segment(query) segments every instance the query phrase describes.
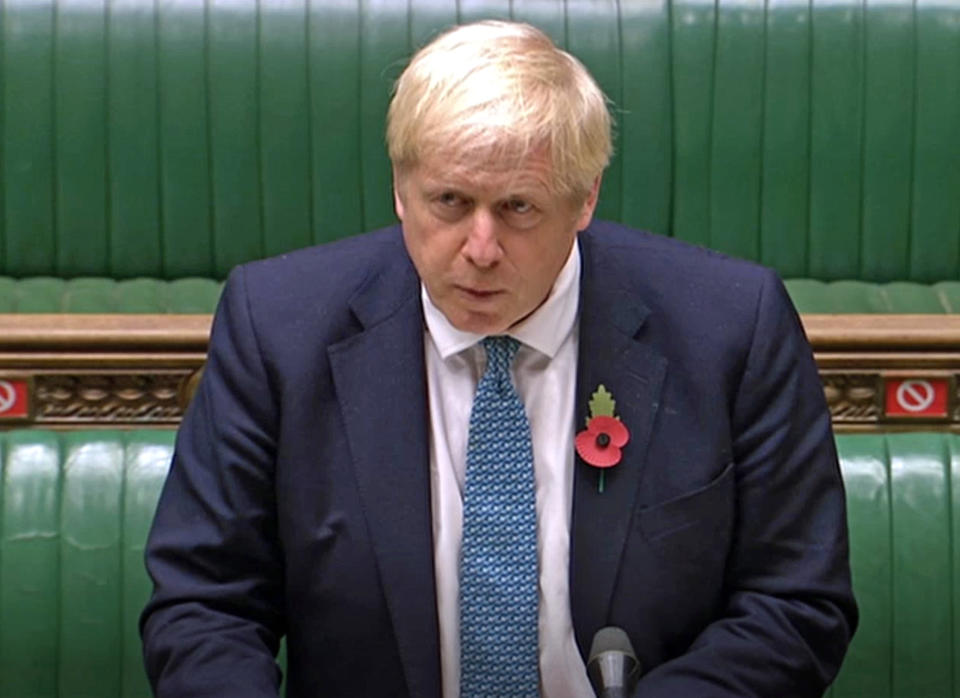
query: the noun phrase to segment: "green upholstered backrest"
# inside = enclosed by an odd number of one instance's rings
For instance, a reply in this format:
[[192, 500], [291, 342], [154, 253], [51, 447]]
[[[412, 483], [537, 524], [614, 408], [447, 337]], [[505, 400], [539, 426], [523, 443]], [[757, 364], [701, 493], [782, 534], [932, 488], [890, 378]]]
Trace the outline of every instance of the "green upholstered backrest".
[[151, 589], [143, 565], [144, 543], [172, 451], [173, 431], [111, 431], [56, 433], [36, 431], [0, 432], [0, 640], [0, 698], [73, 696], [91, 698], [150, 696], [142, 662], [137, 621]]
[[[22, 430], [0, 434], [0, 698], [76, 696], [131, 698], [150, 695], [143, 672], [136, 622], [150, 589], [142, 559], [145, 538], [172, 451], [172, 431], [96, 431], [60, 433]], [[960, 695], [960, 584], [960, 498], [960, 436], [932, 433], [839, 435], [837, 440], [847, 492], [854, 587], [861, 609], [861, 624], [844, 665], [829, 695], [833, 698], [920, 698]]]
[[888, 696], [898, 698], [936, 698], [960, 695], [960, 578], [960, 435], [921, 433], [901, 433], [882, 435], [838, 435], [837, 440], [847, 492], [853, 579], [856, 596], [861, 608], [861, 623], [842, 669], [832, 689], [832, 698], [851, 698]]
[[[172, 455], [175, 433], [171, 430], [111, 430], [55, 432], [24, 430], [0, 432], [0, 681], [0, 698], [149, 698], [151, 694], [143, 666], [138, 619], [152, 589], [143, 561], [145, 541]], [[281, 646], [280, 662], [285, 665], [285, 649]]]
[[383, 142], [383, 119], [392, 82], [415, 47], [452, 23], [492, 16], [533, 21], [586, 63], [614, 103], [618, 124], [617, 155], [606, 176], [598, 215], [762, 261], [789, 277], [930, 282], [958, 277], [960, 269], [960, 0], [796, 2], [788, 0], [646, 0], [413, 0], [402, 2], [334, 0], [121, 0], [8, 0], [0, 5], [0, 271], [7, 276], [222, 277], [238, 262], [356, 233], [393, 221], [389, 169]]

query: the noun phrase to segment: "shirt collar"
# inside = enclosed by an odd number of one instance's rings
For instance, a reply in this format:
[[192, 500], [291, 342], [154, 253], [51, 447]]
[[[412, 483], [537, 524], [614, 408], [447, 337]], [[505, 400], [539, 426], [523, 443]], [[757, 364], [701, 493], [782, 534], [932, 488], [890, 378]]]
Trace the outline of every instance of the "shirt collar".
[[[552, 359], [574, 326], [578, 311], [581, 262], [579, 244], [575, 241], [567, 260], [558, 275], [546, 301], [527, 318], [509, 330], [508, 335]], [[481, 341], [484, 335], [459, 330], [453, 326], [431, 300], [425, 286], [421, 281], [421, 297], [426, 325], [442, 359], [446, 359]]]

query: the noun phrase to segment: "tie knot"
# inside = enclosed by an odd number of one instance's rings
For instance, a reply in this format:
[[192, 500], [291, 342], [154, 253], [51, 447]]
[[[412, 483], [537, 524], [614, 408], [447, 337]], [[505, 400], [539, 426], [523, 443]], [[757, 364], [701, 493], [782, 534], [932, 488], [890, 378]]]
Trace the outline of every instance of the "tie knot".
[[520, 345], [519, 341], [507, 335], [486, 336], [482, 341], [487, 357], [487, 371], [503, 375], [509, 375], [509, 367]]

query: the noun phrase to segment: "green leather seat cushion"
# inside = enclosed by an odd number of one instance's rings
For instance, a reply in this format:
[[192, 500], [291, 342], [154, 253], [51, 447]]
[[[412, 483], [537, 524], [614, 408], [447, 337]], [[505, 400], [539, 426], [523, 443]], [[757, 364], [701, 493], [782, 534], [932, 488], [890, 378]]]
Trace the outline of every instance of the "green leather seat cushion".
[[189, 278], [172, 281], [143, 278], [118, 281], [104, 278], [80, 278], [69, 280], [47, 277], [37, 277], [20, 280], [0, 276], [0, 313], [213, 313], [222, 288], [222, 282], [199, 278]]
[[[88, 277], [66, 280], [49, 277], [37, 277], [18, 280], [0, 276], [0, 313], [212, 313], [215, 309], [223, 283], [210, 279], [190, 278], [171, 281], [143, 278], [117, 281], [112, 279]], [[811, 279], [792, 279], [785, 282], [794, 302], [801, 313], [925, 313], [932, 314], [960, 312], [960, 282], [942, 282], [930, 285], [910, 282], [872, 283], [857, 281], [824, 282]]]
[[786, 286], [793, 301], [801, 313], [906, 313], [939, 314], [960, 312], [960, 281], [947, 281], [931, 284], [923, 284], [910, 282], [872, 283], [860, 281], [844, 281], [826, 282], [810, 279], [794, 279], [786, 281]]

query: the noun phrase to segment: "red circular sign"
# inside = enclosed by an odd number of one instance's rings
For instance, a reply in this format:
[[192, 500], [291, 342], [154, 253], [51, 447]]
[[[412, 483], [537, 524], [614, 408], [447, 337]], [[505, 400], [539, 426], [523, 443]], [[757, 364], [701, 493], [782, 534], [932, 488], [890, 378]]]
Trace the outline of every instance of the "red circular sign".
[[933, 404], [936, 394], [934, 387], [929, 381], [916, 379], [905, 381], [898, 386], [896, 392], [896, 400], [900, 407], [909, 412], [916, 413], [925, 411]]
[[17, 392], [13, 384], [8, 381], [0, 380], [0, 414], [11, 410], [17, 404]]

